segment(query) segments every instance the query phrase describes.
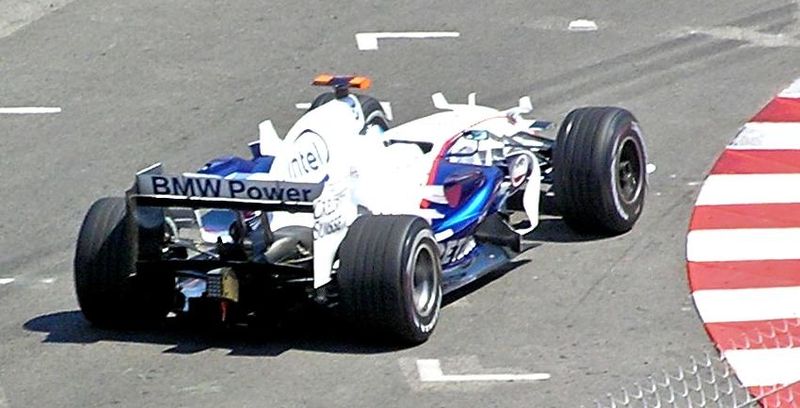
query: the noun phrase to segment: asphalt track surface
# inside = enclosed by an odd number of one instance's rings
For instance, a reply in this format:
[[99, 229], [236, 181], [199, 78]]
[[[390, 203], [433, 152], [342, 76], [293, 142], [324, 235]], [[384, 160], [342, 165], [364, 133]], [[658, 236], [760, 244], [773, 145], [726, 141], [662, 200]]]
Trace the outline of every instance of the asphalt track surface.
[[[739, 126], [799, 73], [800, 50], [790, 38], [800, 32], [796, 4], [788, 1], [741, 0], [652, 2], [506, 1], [475, 4], [453, 1], [363, 2], [151, 1], [77, 0], [0, 40], [0, 106], [59, 106], [64, 112], [50, 115], [0, 115], [0, 279], [15, 279], [0, 287], [0, 407], [89, 406], [241, 406], [556, 407], [579, 406], [656, 372], [684, 364], [687, 357], [711, 347], [688, 295], [684, 261], [685, 233], [698, 184]], [[282, 330], [210, 333], [176, 326], [148, 332], [112, 332], [93, 329], [81, 318], [73, 293], [71, 264], [75, 237], [85, 210], [96, 197], [121, 193], [132, 181], [133, 171], [160, 160], [173, 169], [191, 169], [221, 153], [246, 154], [246, 143], [257, 137], [257, 122], [270, 117], [284, 132], [299, 114], [293, 104], [310, 101], [320, 90], [306, 85], [316, 72], [364, 72], [374, 79], [372, 94], [391, 103], [398, 123], [433, 111], [429, 95], [440, 90], [454, 100], [477, 91], [479, 104], [512, 106], [521, 95], [531, 95], [541, 117], [560, 120], [571, 107], [593, 104], [626, 106], [638, 116], [646, 133], [651, 162], [656, 164], [643, 217], [632, 233], [611, 240], [575, 235], [556, 219], [544, 221], [531, 238], [542, 244], [521, 256], [517, 267], [471, 288], [475, 291], [450, 302], [432, 339], [422, 346], [400, 350], [360, 344], [327, 320], [289, 320]], [[550, 380], [524, 383], [420, 383], [416, 359], [439, 359], [446, 374], [549, 372]], [[377, 51], [358, 51], [353, 34], [368, 31], [459, 31], [456, 39], [381, 41]], [[568, 33], [566, 23], [575, 18], [596, 20], [598, 32]]]

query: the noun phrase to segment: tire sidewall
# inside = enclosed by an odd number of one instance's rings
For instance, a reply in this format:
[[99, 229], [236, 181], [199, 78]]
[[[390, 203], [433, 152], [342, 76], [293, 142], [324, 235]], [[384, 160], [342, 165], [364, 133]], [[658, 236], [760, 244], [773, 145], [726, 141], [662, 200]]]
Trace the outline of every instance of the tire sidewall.
[[[364, 126], [360, 133], [366, 134], [370, 126], [380, 126], [383, 131], [387, 130], [391, 127], [390, 122], [379, 101], [371, 96], [360, 94], [351, 94], [362, 113], [364, 120]], [[320, 94], [316, 97], [309, 108], [306, 112], [309, 112], [335, 99], [334, 93], [330, 92]]]
[[[124, 200], [118, 197], [101, 198], [93, 203], [86, 215], [79, 231], [74, 262], [74, 280], [77, 299], [82, 311], [90, 321], [106, 325], [112, 313], [124, 314], [123, 305], [128, 294], [129, 276], [135, 272], [134, 257], [131, 246], [131, 227]], [[113, 267], [107, 264], [113, 261]]]
[[[604, 167], [597, 172], [603, 175], [602, 183], [604, 202], [608, 215], [613, 217], [614, 223], [618, 225], [620, 231], [630, 229], [639, 217], [642, 211], [646, 187], [646, 162], [645, 149], [641, 129], [635, 119], [625, 111], [624, 114], [613, 115], [609, 124], [609, 135], [611, 139], [603, 138], [598, 138], [597, 142], [605, 145], [598, 150], [605, 158]], [[637, 187], [636, 196], [630, 201], [624, 201], [618, 188], [618, 173], [617, 169], [621, 156], [621, 146], [629, 141], [635, 144], [640, 165], [638, 177], [640, 181]]]
[[336, 98], [332, 92], [327, 92], [318, 95], [313, 101], [311, 105], [306, 112], [309, 112], [328, 102]]
[[364, 132], [367, 133], [369, 126], [378, 126], [384, 131], [388, 130], [390, 126], [385, 114], [382, 110], [374, 110], [370, 113], [365, 112], [365, 121]]
[[[554, 170], [553, 183], [557, 206], [565, 221], [576, 231], [617, 235], [629, 231], [634, 225], [642, 212], [647, 186], [646, 168], [647, 158], [641, 129], [635, 117], [625, 109], [613, 107], [585, 107], [571, 111], [560, 128], [553, 155]], [[631, 146], [635, 152], [627, 151], [626, 155], [635, 156], [639, 163], [637, 192], [627, 201], [620, 190], [619, 163], [625, 146]]]
[[74, 263], [74, 277], [77, 300], [84, 314], [93, 324], [103, 327], [137, 327], [154, 323], [164, 317], [174, 303], [174, 276], [166, 273], [152, 274], [146, 277], [139, 274], [136, 266], [137, 250], [134, 228], [137, 228], [132, 216], [128, 211], [125, 199], [120, 197], [111, 197], [98, 200], [90, 207], [79, 231]]
[[369, 96], [363, 95], [355, 95], [364, 116], [364, 127], [361, 132], [362, 134], [366, 134], [370, 126], [379, 126], [384, 131], [388, 130], [391, 126], [389, 121], [379, 101]]
[[[438, 246], [430, 229], [419, 224], [425, 223], [421, 221], [412, 226], [406, 238], [402, 256], [404, 268], [402, 272], [402, 289], [403, 309], [407, 316], [406, 321], [410, 324], [415, 337], [423, 339], [428, 337], [435, 327], [438, 321], [441, 307], [442, 295], [442, 274]], [[427, 315], [421, 315], [417, 310], [413, 299], [414, 271], [417, 251], [426, 249], [431, 252], [434, 270], [436, 275], [433, 293], [435, 304]], [[427, 249], [419, 248], [426, 245]]]

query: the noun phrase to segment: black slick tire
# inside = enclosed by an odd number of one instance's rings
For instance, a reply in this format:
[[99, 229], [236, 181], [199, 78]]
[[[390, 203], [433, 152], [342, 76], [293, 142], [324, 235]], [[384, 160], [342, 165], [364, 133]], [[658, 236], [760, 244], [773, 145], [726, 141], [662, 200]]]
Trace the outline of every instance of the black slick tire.
[[569, 113], [559, 129], [553, 153], [554, 170], [553, 181], [556, 205], [565, 222], [574, 229], [581, 232], [605, 234], [620, 234], [631, 230], [642, 212], [646, 190], [646, 152], [641, 130], [635, 117], [628, 110], [612, 107], [588, 107], [576, 109]]
[[164, 318], [174, 299], [174, 278], [168, 275], [156, 277], [146, 277], [137, 275], [135, 266], [136, 248], [132, 232], [133, 224], [128, 213], [125, 199], [120, 197], [108, 197], [97, 200], [87, 212], [79, 233], [74, 261], [74, 274], [76, 294], [80, 308], [87, 320], [97, 327], [110, 328], [119, 328], [148, 325]]
[[339, 251], [340, 262], [336, 277], [340, 293], [340, 305], [345, 315], [355, 327], [368, 333], [405, 344], [418, 344], [428, 339], [438, 322], [442, 297], [442, 280], [438, 246], [426, 221], [418, 217], [399, 215], [365, 215], [360, 217], [351, 225]]
[[335, 96], [333, 92], [326, 92], [319, 95], [313, 100], [311, 105], [308, 109], [307, 112], [311, 111], [326, 103], [331, 101], [335, 99]]
[[[384, 131], [389, 129], [391, 125], [379, 101], [372, 97], [366, 95], [354, 94], [360, 103], [365, 120], [365, 126], [361, 133], [366, 133], [368, 126], [380, 126]], [[334, 93], [330, 92], [326, 92], [319, 95], [315, 98], [308, 110], [311, 111], [326, 103], [335, 99]]]

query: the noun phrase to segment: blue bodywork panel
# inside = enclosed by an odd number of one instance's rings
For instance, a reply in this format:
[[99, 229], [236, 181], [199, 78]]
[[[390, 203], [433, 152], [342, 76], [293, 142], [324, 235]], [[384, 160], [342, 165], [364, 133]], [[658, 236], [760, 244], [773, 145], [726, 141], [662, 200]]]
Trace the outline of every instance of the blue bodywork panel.
[[430, 207], [444, 214], [444, 218], [433, 221], [432, 227], [435, 233], [451, 229], [455, 238], [470, 234], [476, 225], [482, 220], [498, 198], [497, 193], [504, 176], [499, 169], [492, 167], [442, 162], [433, 180], [435, 185], [444, 185], [446, 190], [457, 190], [458, 201], [457, 205], [431, 203]]
[[270, 170], [275, 157], [269, 156], [260, 156], [249, 160], [236, 156], [223, 156], [210, 161], [202, 168], [197, 172], [203, 174], [211, 174], [223, 177], [228, 176], [233, 173], [268, 173]]
[[[504, 178], [504, 173], [496, 167], [457, 163], [442, 161], [437, 168], [437, 172], [432, 179], [434, 185], [443, 185], [450, 204], [430, 203], [428, 207], [442, 213], [445, 217], [433, 221], [432, 228], [436, 234], [451, 230], [452, 234], [439, 243], [442, 256], [444, 291], [448, 292], [464, 285], [476, 279], [508, 261], [510, 257], [501, 247], [485, 243], [475, 243], [472, 236], [478, 226], [488, 214], [496, 211], [503, 198], [499, 193], [500, 184]], [[465, 252], [462, 257], [458, 252]]]
[[[240, 178], [246, 178], [249, 174], [256, 173], [268, 173], [271, 169], [272, 164], [274, 160], [274, 156], [260, 156], [258, 143], [254, 143], [249, 146], [254, 156], [253, 159], [246, 159], [236, 156], [223, 156], [211, 160], [197, 171], [201, 174], [208, 174], [235, 179]], [[236, 214], [230, 210], [224, 210], [217, 209], [205, 211], [201, 217], [202, 230], [213, 237], [227, 234], [231, 226], [236, 220]]]

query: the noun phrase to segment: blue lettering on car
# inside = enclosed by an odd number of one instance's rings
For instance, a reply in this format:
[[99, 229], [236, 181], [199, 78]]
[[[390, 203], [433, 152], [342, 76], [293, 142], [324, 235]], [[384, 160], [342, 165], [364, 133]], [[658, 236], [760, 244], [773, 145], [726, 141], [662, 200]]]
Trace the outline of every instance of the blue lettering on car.
[[171, 190], [169, 188], [169, 179], [165, 177], [159, 176], [153, 176], [149, 179], [151, 180], [152, 190], [154, 194], [160, 194], [167, 195], [171, 194]]
[[258, 200], [262, 199], [263, 194], [261, 190], [259, 188], [255, 187], [248, 187], [246, 193], [249, 198], [254, 200]]
[[288, 188], [286, 191], [286, 199], [290, 201], [295, 201], [299, 200], [300, 196], [300, 192], [295, 188]]
[[263, 188], [265, 198], [269, 200], [276, 200], [283, 201], [283, 196], [284, 190], [285, 189], [281, 188], [271, 187], [273, 188]]
[[243, 182], [236, 180], [228, 180], [228, 185], [230, 193], [230, 198], [237, 198], [236, 195], [245, 191], [245, 185]]
[[171, 195], [189, 197], [220, 198], [224, 197], [234, 199], [263, 200], [281, 202], [287, 201], [294, 202], [307, 202], [314, 198], [315, 190], [310, 188], [299, 188], [289, 183], [290, 186], [282, 186], [279, 182], [269, 183], [271, 182], [226, 179], [216, 178], [197, 178], [177, 176], [167, 176], [153, 175], [148, 177], [148, 188], [142, 187], [147, 193], [159, 195]]
[[192, 179], [183, 179], [179, 177], [172, 177], [172, 190], [174, 195], [193, 196], [195, 195], [194, 187], [194, 183], [192, 183]]
[[221, 181], [220, 179], [195, 179], [195, 182], [197, 189], [201, 196], [206, 197], [219, 197], [220, 193]]

